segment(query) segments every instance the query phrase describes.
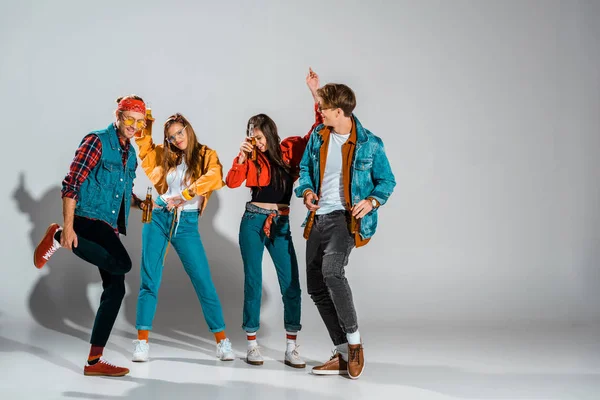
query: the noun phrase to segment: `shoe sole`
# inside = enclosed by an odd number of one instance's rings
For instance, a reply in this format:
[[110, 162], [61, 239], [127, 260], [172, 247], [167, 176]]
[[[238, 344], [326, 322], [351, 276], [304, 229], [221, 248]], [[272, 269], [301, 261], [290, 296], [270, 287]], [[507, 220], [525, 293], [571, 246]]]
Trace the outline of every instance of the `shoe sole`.
[[[43, 268], [47, 261], [39, 267], [36, 264], [36, 255], [38, 251], [39, 245], [40, 247], [41, 241], [36, 248], [35, 248], [33, 256], [33, 263], [36, 268], [39, 269]], [[55, 226], [60, 226], [57, 224], [51, 224], [48, 228], [43, 237], [44, 239], [48, 234]]]
[[334, 375], [348, 375], [348, 371], [346, 370], [316, 370], [318, 371], [313, 370], [311, 371], [313, 375], [319, 375], [323, 376]]
[[143, 362], [147, 362], [149, 359], [149, 357], [144, 359], [137, 358], [133, 358], [132, 361], [133, 362], [139, 363]]
[[234, 358], [228, 358], [224, 359], [220, 359], [220, 361], [233, 361], [236, 359]]
[[284, 364], [293, 368], [301, 369], [306, 367], [306, 364], [294, 364], [286, 360], [285, 359]]
[[126, 372], [125, 372], [117, 374], [97, 373], [98, 372], [84, 372], [84, 375], [87, 376], [100, 376], [117, 377], [121, 377], [126, 375], [130, 372], [128, 371]]
[[250, 361], [247, 359], [246, 358], [246, 362], [251, 365], [259, 366], [264, 364], [264, 361]]

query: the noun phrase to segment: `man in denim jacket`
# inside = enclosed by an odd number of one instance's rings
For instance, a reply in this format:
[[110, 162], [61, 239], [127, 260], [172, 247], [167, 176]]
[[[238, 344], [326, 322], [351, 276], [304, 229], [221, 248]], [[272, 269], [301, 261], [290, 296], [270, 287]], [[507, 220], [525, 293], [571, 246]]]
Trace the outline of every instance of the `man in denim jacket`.
[[129, 373], [129, 368], [116, 366], [104, 359], [103, 353], [121, 306], [125, 293], [125, 274], [131, 270], [132, 262], [118, 234], [125, 234], [131, 205], [140, 206], [140, 200], [132, 193], [137, 164], [135, 150], [129, 140], [146, 126], [146, 107], [144, 101], [135, 94], [117, 99], [116, 120], [105, 129], [95, 131], [85, 136], [76, 152], [68, 173], [62, 184], [64, 227], [54, 223], [50, 225], [34, 252], [34, 265], [41, 269], [60, 247], [70, 250], [81, 259], [97, 267], [101, 276], [103, 289], [90, 340], [91, 347], [83, 375], [92, 376], [123, 376]]
[[364, 128], [353, 113], [356, 103], [355, 95], [350, 88], [342, 84], [328, 84], [316, 91], [320, 111], [323, 117], [323, 124], [317, 126], [311, 136], [301, 162], [299, 184], [295, 195], [304, 198], [304, 202], [309, 211], [305, 224], [304, 238], [308, 239], [306, 253], [308, 292], [315, 303], [337, 350], [326, 364], [312, 368], [313, 374], [324, 375], [348, 374], [353, 380], [360, 376], [364, 367], [363, 350], [351, 290], [344, 272], [351, 249], [366, 245], [376, 231], [378, 210], [387, 201], [395, 186], [395, 179], [386, 155], [382, 140]]

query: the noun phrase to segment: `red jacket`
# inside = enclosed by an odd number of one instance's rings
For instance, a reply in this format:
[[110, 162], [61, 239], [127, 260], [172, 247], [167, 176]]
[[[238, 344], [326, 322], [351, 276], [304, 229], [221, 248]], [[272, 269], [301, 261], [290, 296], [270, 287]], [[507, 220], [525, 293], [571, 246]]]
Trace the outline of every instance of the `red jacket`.
[[[226, 178], [226, 183], [229, 188], [235, 188], [240, 186], [246, 180], [246, 187], [267, 187], [270, 183], [270, 165], [268, 160], [264, 154], [258, 151], [257, 159], [261, 172], [257, 180], [257, 169], [254, 163], [247, 158], [244, 163], [238, 164], [239, 155], [234, 159], [232, 167], [229, 171]], [[283, 159], [291, 168], [294, 181], [298, 179], [299, 173], [299, 166], [305, 149], [311, 134], [316, 127], [322, 123], [322, 117], [318, 110], [318, 104], [314, 105], [315, 114], [315, 121], [309, 132], [304, 137], [298, 136], [289, 137], [283, 140], [280, 145], [282, 151]]]

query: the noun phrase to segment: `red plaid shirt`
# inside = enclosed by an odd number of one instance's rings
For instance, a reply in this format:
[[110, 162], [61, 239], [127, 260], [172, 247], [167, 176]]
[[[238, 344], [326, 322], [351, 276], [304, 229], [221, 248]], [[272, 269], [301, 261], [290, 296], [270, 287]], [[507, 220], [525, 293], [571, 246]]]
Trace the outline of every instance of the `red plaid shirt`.
[[[80, 186], [87, 178], [92, 170], [98, 163], [102, 154], [102, 148], [101, 141], [96, 134], [89, 134], [84, 139], [79, 147], [76, 151], [75, 156], [71, 164], [69, 172], [63, 180], [61, 193], [63, 198], [67, 197], [78, 200]], [[131, 145], [130, 141], [119, 136], [120, 145], [123, 150], [122, 157], [123, 166], [126, 166], [129, 150]], [[136, 204], [139, 199], [132, 193]]]

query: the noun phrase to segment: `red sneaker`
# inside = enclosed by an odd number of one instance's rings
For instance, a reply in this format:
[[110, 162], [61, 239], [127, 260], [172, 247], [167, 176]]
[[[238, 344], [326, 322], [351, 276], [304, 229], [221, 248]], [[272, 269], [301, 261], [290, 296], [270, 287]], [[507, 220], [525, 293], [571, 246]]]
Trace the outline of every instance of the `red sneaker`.
[[93, 365], [89, 365], [89, 364], [84, 367], [84, 375], [89, 376], [105, 376], [120, 377], [126, 375], [130, 372], [128, 368], [120, 367], [114, 365], [108, 362], [101, 357], [98, 362]]
[[44, 236], [36, 248], [34, 252], [34, 263], [35, 267], [39, 269], [43, 267], [50, 258], [56, 251], [57, 249], [61, 247], [59, 242], [53, 238], [56, 232], [63, 229], [57, 224], [51, 224], [48, 228]]

